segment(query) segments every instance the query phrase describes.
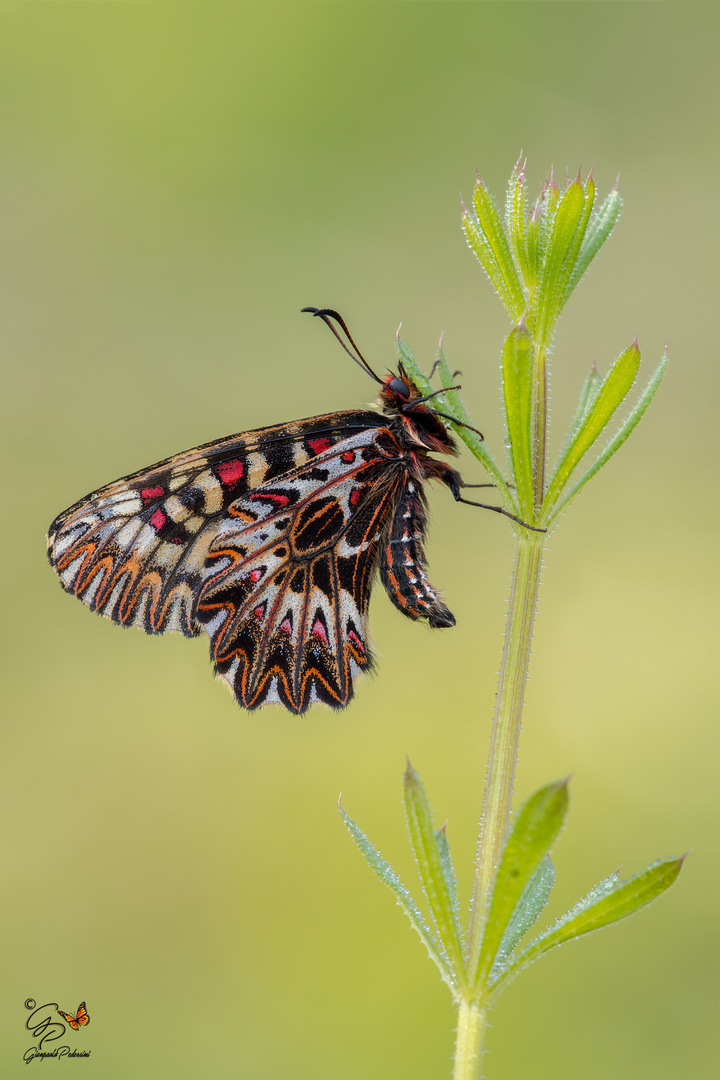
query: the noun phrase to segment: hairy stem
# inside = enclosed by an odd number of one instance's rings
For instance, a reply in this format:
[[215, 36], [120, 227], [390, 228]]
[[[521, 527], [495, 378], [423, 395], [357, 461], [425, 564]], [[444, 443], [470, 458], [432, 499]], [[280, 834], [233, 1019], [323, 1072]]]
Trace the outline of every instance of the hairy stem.
[[462, 1000], [459, 1008], [453, 1080], [475, 1080], [480, 1076], [480, 1072], [487, 1015], [487, 1005], [476, 1001]]
[[477, 969], [489, 898], [491, 894], [495, 875], [507, 835], [517, 758], [518, 746], [537, 600], [545, 535], [528, 533], [519, 535], [495, 709], [476, 862], [476, 871], [471, 908], [468, 947], [468, 969], [472, 985]]

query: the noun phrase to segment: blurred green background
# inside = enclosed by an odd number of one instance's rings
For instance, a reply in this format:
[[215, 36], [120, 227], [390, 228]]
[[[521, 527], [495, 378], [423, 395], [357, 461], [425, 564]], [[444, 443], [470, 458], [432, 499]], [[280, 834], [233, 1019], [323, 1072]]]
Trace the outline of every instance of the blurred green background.
[[[672, 368], [651, 412], [618, 457], [589, 488], [549, 543], [516, 796], [573, 771], [571, 822], [557, 849], [558, 883], [549, 918], [621, 864], [628, 876], [654, 858], [694, 849], [678, 886], [645, 914], [537, 964], [505, 993], [493, 1015], [485, 1073], [492, 1080], [706, 1080], [717, 1075], [717, 734], [712, 710], [716, 623], [716, 474], [718, 5], [683, 3], [10, 3], [3, 6], [5, 583], [3, 1077], [26, 1076], [26, 997], [72, 1009], [86, 999], [92, 1024], [72, 1041], [93, 1051], [90, 1060], [31, 1066], [101, 1080], [236, 1078], [256, 1080], [432, 1080], [449, 1074], [455, 1021], [448, 995], [398, 908], [366, 869], [335, 813], [339, 790], [349, 811], [416, 889], [402, 818], [400, 776], [409, 753], [447, 830], [467, 897], [510, 570], [511, 534], [500, 518], [455, 505], [447, 491], [432, 492], [431, 574], [458, 618], [455, 631], [434, 632], [405, 620], [376, 589], [371, 622], [380, 664], [344, 715], [317, 709], [299, 720], [272, 709], [243, 714], [211, 676], [205, 642], [122, 631], [64, 594], [44, 560], [44, 531], [58, 511], [95, 487], [191, 445], [262, 424], [366, 404], [374, 388], [301, 306], [332, 305], [344, 313], [360, 346], [377, 368], [393, 364], [396, 326], [427, 366], [441, 331], [475, 419], [496, 451], [502, 446], [498, 359], [507, 319], [459, 232], [459, 191], [470, 197], [476, 166], [498, 197], [521, 148], [535, 188], [549, 170], [595, 166], [600, 195], [620, 176], [626, 207], [618, 229], [564, 315], [556, 345], [552, 417], [558, 446], [589, 363], [605, 368], [637, 333], [648, 373], [669, 339]], [[481, 480], [476, 462], [463, 459], [465, 478]]]

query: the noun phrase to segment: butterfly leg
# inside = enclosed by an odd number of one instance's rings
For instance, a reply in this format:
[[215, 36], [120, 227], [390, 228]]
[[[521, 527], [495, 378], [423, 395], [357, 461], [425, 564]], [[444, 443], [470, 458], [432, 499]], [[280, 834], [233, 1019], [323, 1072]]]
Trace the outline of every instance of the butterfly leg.
[[443, 462], [433, 461], [432, 475], [449, 487], [456, 501], [466, 504], [490, 510], [501, 514], [530, 530], [545, 533], [547, 529], [531, 525], [503, 508], [490, 504], [484, 504], [463, 498], [461, 494], [461, 488], [492, 486], [495, 485], [475, 485], [465, 484], [457, 471]]

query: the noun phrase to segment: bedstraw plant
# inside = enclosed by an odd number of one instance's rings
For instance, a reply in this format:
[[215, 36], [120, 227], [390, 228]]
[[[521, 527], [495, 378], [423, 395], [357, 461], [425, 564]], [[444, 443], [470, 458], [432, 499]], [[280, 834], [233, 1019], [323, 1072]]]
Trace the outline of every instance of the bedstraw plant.
[[[519, 160], [510, 177], [503, 216], [479, 177], [470, 208], [462, 207], [462, 223], [467, 240], [513, 323], [502, 348], [502, 375], [507, 455], [504, 469], [472, 427], [441, 345], [430, 378], [419, 367], [406, 343], [398, 338], [399, 356], [421, 393], [433, 394], [436, 375], [445, 391], [435, 399], [455, 431], [486, 470], [506, 511], [539, 531], [508, 519], [517, 546], [494, 713], [469, 916], [465, 926], [445, 828], [434, 829], [432, 812], [421, 781], [409, 762], [404, 777], [404, 803], [410, 841], [418, 866], [429, 919], [393, 870], [343, 808], [340, 814], [368, 864], [393, 893], [419, 935], [458, 1007], [454, 1080], [475, 1080], [480, 1076], [488, 1009], [511, 979], [538, 958], [562, 944], [633, 914], [669, 888], [681, 870], [683, 858], [659, 860], [626, 881], [614, 874], [597, 884], [565, 915], [529, 941], [525, 940], [547, 902], [556, 877], [550, 853], [564, 824], [568, 807], [568, 782], [562, 779], [539, 788], [510, 821], [523, 704], [544, 548], [548, 534], [579, 493], [617, 451], [644, 415], [664, 375], [665, 356], [627, 409], [642, 359], [634, 339], [602, 376], [594, 365], [586, 375], [575, 414], [556, 463], [548, 461], [548, 372], [554, 331], [564, 306], [617, 221], [622, 203], [617, 185], [597, 207], [592, 172], [583, 183], [580, 173], [561, 190], [552, 175], [530, 207], [524, 165]], [[609, 438], [605, 432], [626, 406]]]

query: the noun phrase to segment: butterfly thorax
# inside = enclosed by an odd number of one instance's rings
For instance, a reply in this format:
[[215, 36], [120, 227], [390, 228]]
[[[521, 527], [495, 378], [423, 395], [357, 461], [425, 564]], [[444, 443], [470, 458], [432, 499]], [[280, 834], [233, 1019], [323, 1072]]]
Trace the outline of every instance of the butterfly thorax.
[[390, 425], [394, 433], [406, 450], [411, 451], [417, 448], [427, 451], [457, 455], [457, 448], [455, 442], [445, 426], [437, 415], [421, 401], [421, 394], [409, 377], [402, 364], [399, 364], [398, 375], [390, 373], [382, 380], [383, 386], [379, 396], [379, 403], [385, 414], [395, 422]]

